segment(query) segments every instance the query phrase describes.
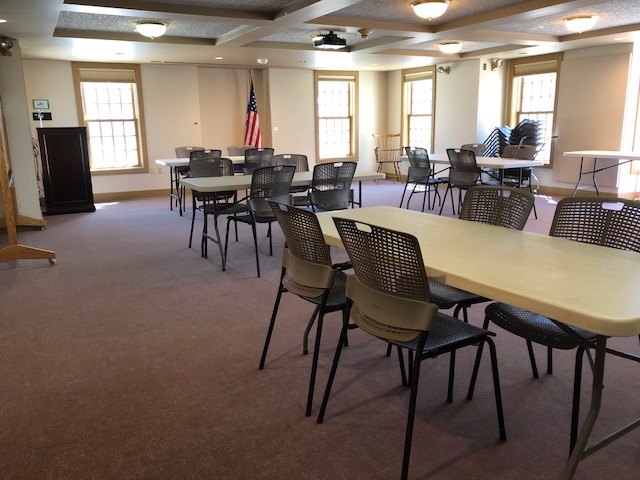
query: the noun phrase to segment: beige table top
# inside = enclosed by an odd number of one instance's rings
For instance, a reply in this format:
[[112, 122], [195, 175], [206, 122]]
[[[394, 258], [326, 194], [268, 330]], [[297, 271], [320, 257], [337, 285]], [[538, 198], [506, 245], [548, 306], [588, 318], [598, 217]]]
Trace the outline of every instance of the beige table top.
[[[542, 161], [532, 160], [522, 160], [510, 158], [494, 157], [488, 157], [476, 156], [476, 162], [479, 168], [503, 169], [537, 167], [545, 165]], [[449, 165], [450, 163], [447, 154], [429, 154], [429, 159], [431, 163]], [[399, 158], [403, 161], [408, 161], [408, 156], [402, 156]]]
[[328, 244], [343, 248], [331, 216], [337, 216], [354, 219], [413, 234], [419, 239], [428, 274], [434, 276], [450, 285], [496, 300], [514, 305], [606, 336], [630, 336], [640, 334], [640, 295], [637, 290], [640, 283], [640, 254], [575, 242], [549, 236], [497, 227], [393, 207], [368, 207], [317, 214]]
[[[250, 189], [251, 184], [251, 175], [233, 175], [235, 176], [213, 177], [191, 178], [180, 179], [179, 183], [192, 190], [203, 192], [209, 192]], [[358, 182], [385, 179], [385, 173], [369, 172], [355, 172], [353, 181]], [[296, 172], [292, 182], [292, 186], [304, 186], [311, 185], [313, 172]]]

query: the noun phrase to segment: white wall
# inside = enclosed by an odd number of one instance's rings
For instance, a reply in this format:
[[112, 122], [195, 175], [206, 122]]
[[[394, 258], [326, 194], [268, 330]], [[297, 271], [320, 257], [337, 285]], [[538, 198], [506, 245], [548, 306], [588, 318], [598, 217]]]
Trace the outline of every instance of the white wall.
[[314, 80], [313, 70], [268, 69], [269, 80], [271, 120], [273, 145], [277, 153], [295, 153], [307, 155], [310, 169], [316, 164], [315, 131]]
[[479, 60], [470, 60], [441, 65], [445, 67], [450, 67], [450, 74], [436, 73], [435, 130], [436, 134], [433, 151], [437, 153], [443, 153], [448, 148], [457, 148], [466, 143], [475, 143], [477, 138], [479, 83]]
[[[627, 86], [629, 79], [630, 56], [631, 50], [630, 45], [627, 44], [565, 52], [561, 66], [557, 109], [556, 132], [558, 136], [555, 144], [553, 162], [553, 169], [536, 169], [535, 173], [543, 185], [568, 188], [573, 188], [578, 178], [580, 160], [576, 158], [564, 157], [562, 152], [576, 150], [617, 150], [621, 148]], [[603, 187], [603, 191], [617, 192], [619, 169], [613, 168], [598, 174], [598, 183]], [[592, 161], [585, 161], [585, 169], [590, 169]], [[599, 166], [609, 164], [616, 161], [600, 161]]]
[[479, 62], [479, 85], [478, 96], [477, 129], [475, 142], [481, 143], [485, 141], [495, 127], [499, 127], [504, 125], [504, 111], [506, 84], [507, 68], [504, 66], [493, 71], [491, 69], [491, 59], [481, 59]]

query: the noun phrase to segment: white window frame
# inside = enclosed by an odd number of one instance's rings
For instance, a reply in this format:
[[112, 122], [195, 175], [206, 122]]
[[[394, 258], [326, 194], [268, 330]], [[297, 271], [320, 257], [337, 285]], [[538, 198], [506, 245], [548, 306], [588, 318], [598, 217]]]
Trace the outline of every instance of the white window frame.
[[[426, 148], [429, 153], [433, 153], [433, 149], [435, 134], [435, 95], [436, 89], [435, 70], [435, 66], [404, 70], [402, 72], [402, 132], [403, 144], [409, 146]], [[413, 83], [423, 81], [431, 82], [431, 97], [428, 99], [420, 99], [423, 104], [426, 100], [426, 104], [431, 106], [430, 111], [414, 114], [413, 111], [417, 102], [413, 102]], [[418, 141], [412, 139], [411, 130], [412, 117], [427, 119], [430, 133], [426, 138]]]
[[[358, 146], [357, 142], [358, 134], [357, 122], [358, 76], [358, 72], [343, 72], [317, 71], [314, 73], [315, 99], [316, 139], [316, 154], [318, 159], [318, 163], [323, 163], [333, 161], [358, 161]], [[321, 99], [321, 82], [348, 82], [349, 102], [347, 115], [333, 116], [321, 116], [322, 111], [319, 103]], [[324, 124], [332, 119], [344, 121], [348, 122], [349, 128], [347, 141], [348, 145], [348, 152], [336, 155], [335, 152], [328, 152], [323, 148], [321, 139], [326, 135], [322, 130]]]
[[551, 167], [554, 154], [554, 143], [551, 137], [555, 136], [557, 117], [557, 109], [560, 80], [560, 67], [562, 59], [562, 53], [511, 60], [509, 65], [508, 98], [508, 125], [514, 127], [524, 118], [521, 109], [523, 94], [522, 88], [523, 78], [531, 75], [548, 74], [555, 74], [555, 86], [553, 106], [553, 110], [546, 110], [532, 111], [530, 115], [525, 117], [537, 121], [541, 115], [547, 118], [551, 117], [551, 125], [545, 123], [542, 141], [546, 142], [535, 159], [545, 162], [545, 167]]
[[[128, 174], [133, 173], [149, 173], [148, 165], [141, 84], [141, 75], [139, 65], [129, 64], [117, 64], [83, 63], [73, 62], [73, 72], [78, 110], [79, 123], [87, 128], [87, 139], [89, 143], [89, 155], [92, 175]], [[98, 123], [111, 122], [115, 123], [133, 120], [135, 127], [135, 138], [137, 154], [137, 164], [130, 166], [116, 166], [104, 168], [95, 168], [92, 160], [91, 127], [92, 122]], [[127, 84], [131, 86], [133, 101], [133, 118], [113, 118], [109, 115], [102, 117], [91, 118], [86, 113], [82, 84], [85, 82], [94, 83], [116, 83]], [[121, 141], [126, 141], [125, 135], [117, 135]], [[129, 151], [135, 150], [128, 146]], [[123, 152], [120, 148], [116, 150]]]

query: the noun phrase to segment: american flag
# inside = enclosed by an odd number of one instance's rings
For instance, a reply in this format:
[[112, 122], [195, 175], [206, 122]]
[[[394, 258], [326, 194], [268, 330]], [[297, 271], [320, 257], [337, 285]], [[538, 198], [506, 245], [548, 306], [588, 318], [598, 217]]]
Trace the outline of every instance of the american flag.
[[247, 112], [244, 143], [246, 145], [251, 145], [257, 148], [261, 148], [261, 137], [259, 124], [259, 120], [256, 101], [253, 83], [252, 79], [251, 82], [250, 96], [247, 108]]

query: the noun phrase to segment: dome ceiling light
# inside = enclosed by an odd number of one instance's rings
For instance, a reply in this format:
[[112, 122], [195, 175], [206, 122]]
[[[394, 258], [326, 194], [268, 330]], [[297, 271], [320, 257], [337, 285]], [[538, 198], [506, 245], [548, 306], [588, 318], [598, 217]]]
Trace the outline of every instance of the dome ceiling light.
[[460, 52], [462, 48], [462, 42], [453, 41], [451, 42], [445, 42], [438, 44], [438, 46], [441, 52], [447, 54], [454, 54]]
[[411, 3], [415, 14], [420, 17], [430, 20], [442, 16], [446, 11], [451, 0], [417, 0]]
[[162, 22], [155, 22], [150, 21], [146, 22], [140, 22], [136, 24], [136, 31], [142, 35], [153, 39], [154, 38], [162, 36], [166, 32], [167, 24]]
[[578, 16], [569, 17], [564, 19], [565, 27], [572, 32], [581, 33], [594, 27], [599, 17], [591, 15], [580, 15]]

